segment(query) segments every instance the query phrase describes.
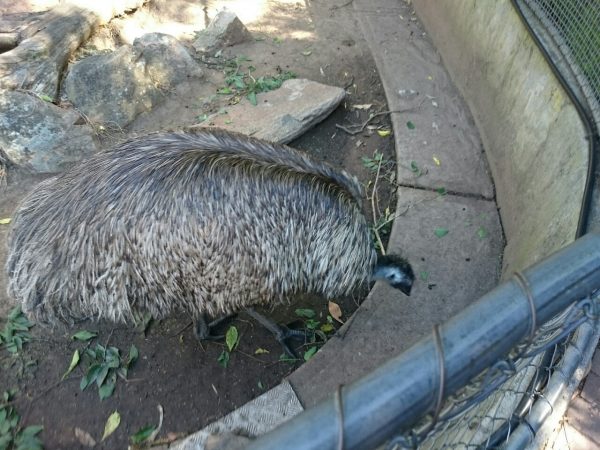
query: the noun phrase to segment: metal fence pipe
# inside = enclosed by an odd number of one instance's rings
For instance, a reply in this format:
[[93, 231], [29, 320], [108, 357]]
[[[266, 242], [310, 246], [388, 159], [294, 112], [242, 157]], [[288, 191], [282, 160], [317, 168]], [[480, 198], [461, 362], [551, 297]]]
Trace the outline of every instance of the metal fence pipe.
[[[537, 328], [575, 301], [585, 297], [600, 287], [600, 234], [588, 234], [567, 247], [523, 272], [524, 288], [514, 278], [500, 285], [445, 324], [441, 328], [445, 375], [445, 395], [450, 394], [466, 384], [473, 377], [505, 355], [518, 343], [531, 333], [532, 324]], [[338, 448], [340, 427], [343, 427], [344, 450], [372, 449], [399, 432], [409, 429], [424, 415], [434, 409], [440, 385], [439, 353], [432, 337], [428, 337], [343, 390], [340, 402], [333, 396], [313, 408], [305, 411], [273, 431], [260, 437], [245, 448], [249, 450], [276, 450], [290, 448], [301, 450], [325, 450]]]

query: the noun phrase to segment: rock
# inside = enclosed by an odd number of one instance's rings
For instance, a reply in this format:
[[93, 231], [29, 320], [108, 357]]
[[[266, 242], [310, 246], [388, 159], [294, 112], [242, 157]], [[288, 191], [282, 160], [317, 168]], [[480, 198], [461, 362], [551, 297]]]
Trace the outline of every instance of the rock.
[[13, 30], [18, 32], [18, 36], [5, 36], [4, 48], [8, 50], [0, 55], [0, 87], [8, 89], [24, 89], [48, 96], [54, 100], [57, 94], [59, 81], [62, 77], [62, 71], [73, 53], [90, 35], [97, 26], [109, 21], [111, 17], [121, 14], [126, 10], [141, 6], [145, 0], [109, 0], [105, 1], [91, 0], [72, 0], [66, 3], [61, 4], [42, 14], [27, 14], [21, 17], [20, 24]]
[[205, 30], [199, 32], [198, 36], [193, 45], [197, 52], [202, 53], [210, 53], [218, 49], [251, 40], [252, 36], [244, 25], [233, 12], [225, 11], [220, 11], [213, 19]]
[[279, 89], [257, 95], [257, 103], [255, 107], [245, 99], [237, 104], [227, 108], [227, 114], [215, 114], [198, 126], [215, 126], [265, 139], [273, 142], [286, 143], [297, 137], [321, 121], [333, 111], [345, 97], [345, 89], [326, 85], [305, 79], [292, 79], [284, 82]]
[[126, 126], [140, 113], [148, 110], [163, 100], [162, 90], [167, 90], [189, 77], [199, 77], [203, 74], [200, 68], [176, 39], [168, 35], [152, 33], [143, 36], [135, 41], [133, 46], [125, 45], [111, 53], [89, 56], [74, 64], [67, 75], [64, 86], [64, 91], [68, 99], [93, 122], [115, 124], [120, 127]]
[[157, 33], [148, 33], [135, 40], [133, 44], [134, 50], [138, 52], [136, 59], [144, 59], [146, 66], [146, 74], [156, 83], [165, 87], [169, 87], [179, 83], [190, 77], [202, 77], [202, 71], [199, 65], [194, 61], [185, 48], [176, 38], [167, 34]]
[[72, 164], [92, 154], [98, 150], [93, 131], [89, 125], [83, 123], [79, 114], [71, 110], [65, 110], [26, 93], [11, 91], [2, 91], [0, 95], [0, 146], [12, 164], [41, 173], [56, 173], [64, 170]]

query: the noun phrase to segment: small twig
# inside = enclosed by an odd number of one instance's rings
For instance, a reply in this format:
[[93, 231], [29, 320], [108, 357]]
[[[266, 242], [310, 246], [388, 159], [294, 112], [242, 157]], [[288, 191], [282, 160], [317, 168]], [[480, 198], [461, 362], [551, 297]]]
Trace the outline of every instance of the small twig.
[[194, 322], [192, 321], [176, 332], [168, 336], [168, 338], [172, 338], [177, 336], [179, 335], [192, 326], [193, 326]]
[[350, 81], [343, 86], [344, 91], [345, 90], [352, 86], [354, 83], [354, 77], [352, 74]]
[[382, 255], [386, 255], [386, 251], [377, 228], [376, 229], [377, 219], [377, 215], [375, 203], [375, 199], [377, 191], [377, 185], [381, 168], [382, 158], [380, 158], [378, 164], [376, 176], [373, 185], [372, 193], [371, 198], [371, 202], [373, 218], [373, 231], [380, 248]]
[[261, 363], [264, 364], [268, 364], [267, 362], [260, 359], [252, 355], [242, 351], [238, 349], [235, 349], [235, 352], [242, 354], [240, 355], [246, 356], [246, 357]]
[[385, 111], [374, 114], [369, 115], [369, 118], [365, 122], [361, 124], [357, 124], [349, 125], [350, 128], [358, 128], [355, 130], [351, 130], [348, 128], [339, 124], [334, 125], [340, 129], [351, 135], [355, 135], [361, 133], [370, 122], [375, 118], [384, 115], [396, 113], [403, 113], [412, 111], [421, 107], [425, 100], [424, 98], [418, 105], [408, 108], [400, 110], [393, 110]]
[[338, 9], [340, 9], [344, 7], [348, 6], [353, 3], [354, 0], [351, 0], [343, 4], [339, 5], [335, 5], [328, 9], [331, 11]]
[[106, 340], [105, 347], [106, 348], [108, 348], [108, 345], [113, 334], [115, 330], [115, 328], [112, 328]]

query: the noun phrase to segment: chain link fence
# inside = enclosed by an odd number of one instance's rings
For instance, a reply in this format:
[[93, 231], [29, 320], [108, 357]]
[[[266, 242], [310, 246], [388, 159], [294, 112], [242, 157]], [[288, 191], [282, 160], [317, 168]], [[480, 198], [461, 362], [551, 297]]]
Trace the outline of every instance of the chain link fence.
[[592, 118], [598, 127], [600, 123], [600, 3], [596, 0], [518, 0], [517, 2], [525, 14], [526, 19], [536, 35], [548, 51], [554, 64], [565, 79], [588, 116]]
[[574, 304], [545, 324], [534, 334], [518, 345], [506, 356], [481, 373], [459, 391], [445, 400], [436, 419], [431, 415], [424, 417], [418, 425], [388, 442], [385, 450], [395, 450], [411, 448], [428, 449], [467, 449], [496, 448], [506, 442], [514, 428], [521, 423], [523, 415], [529, 412], [534, 401], [546, 401], [543, 390], [544, 381], [556, 370], [567, 347], [569, 339], [584, 322], [595, 324], [600, 317], [600, 292], [596, 292]]

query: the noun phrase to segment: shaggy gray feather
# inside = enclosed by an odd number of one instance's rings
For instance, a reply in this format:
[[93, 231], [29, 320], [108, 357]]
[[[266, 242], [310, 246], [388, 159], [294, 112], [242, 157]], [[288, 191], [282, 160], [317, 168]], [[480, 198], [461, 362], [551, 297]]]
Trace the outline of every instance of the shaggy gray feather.
[[250, 305], [279, 303], [298, 293], [317, 293], [329, 298], [347, 294], [370, 278], [376, 261], [368, 226], [359, 206], [361, 186], [354, 177], [290, 148], [219, 130], [202, 130], [156, 133], [134, 139], [96, 155], [59, 176], [42, 182], [23, 202], [14, 217], [9, 240], [8, 274], [10, 295], [17, 299], [28, 316], [40, 323], [70, 322], [86, 318], [131, 321], [136, 314], [148, 312], [158, 319], [175, 310], [186, 311], [196, 318], [203, 314], [214, 316], [235, 312]]

